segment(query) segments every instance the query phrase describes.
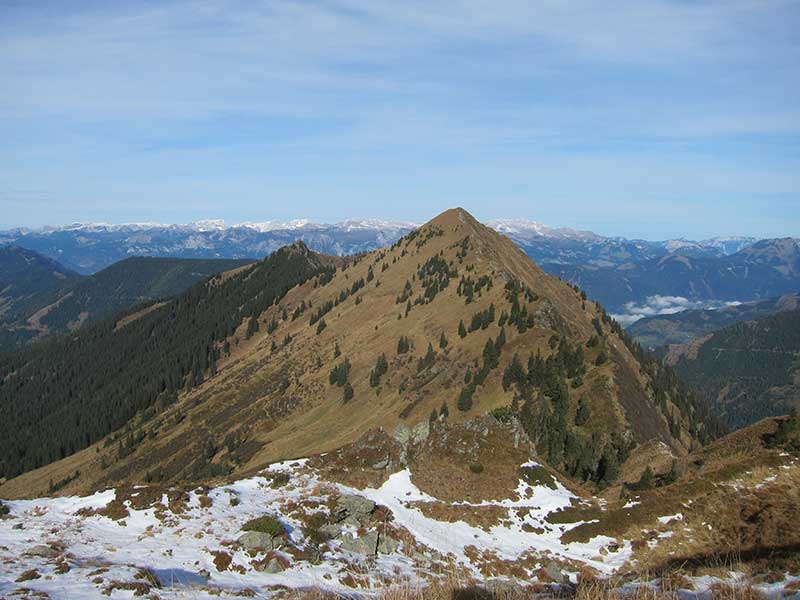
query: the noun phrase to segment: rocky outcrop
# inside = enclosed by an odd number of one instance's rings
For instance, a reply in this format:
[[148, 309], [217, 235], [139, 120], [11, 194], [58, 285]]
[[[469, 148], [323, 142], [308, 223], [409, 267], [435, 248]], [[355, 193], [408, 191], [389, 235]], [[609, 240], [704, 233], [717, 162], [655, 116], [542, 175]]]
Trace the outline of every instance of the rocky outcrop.
[[430, 422], [426, 420], [416, 424], [412, 427], [401, 424], [397, 426], [392, 437], [401, 445], [400, 461], [402, 465], [406, 465], [413, 449], [425, 442], [430, 434]]
[[336, 522], [345, 525], [351, 525], [358, 526], [369, 520], [370, 517], [375, 509], [375, 502], [362, 496], [351, 494], [346, 494], [339, 497], [335, 507], [332, 512], [333, 517]]

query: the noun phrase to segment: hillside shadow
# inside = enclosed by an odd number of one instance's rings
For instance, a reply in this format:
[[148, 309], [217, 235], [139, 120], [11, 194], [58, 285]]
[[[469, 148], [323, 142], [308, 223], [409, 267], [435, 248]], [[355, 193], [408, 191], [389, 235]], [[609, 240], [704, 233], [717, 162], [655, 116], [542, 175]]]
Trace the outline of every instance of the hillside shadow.
[[465, 588], [460, 590], [454, 590], [452, 594], [452, 600], [497, 600], [498, 596], [495, 594], [485, 589], [474, 586], [469, 588]]
[[782, 563], [786, 561], [797, 561], [800, 556], [800, 542], [782, 545], [760, 545], [732, 552], [714, 552], [698, 554], [671, 559], [665, 562], [658, 571], [665, 573], [677, 570], [693, 570], [701, 568], [718, 567], [740, 562], [745, 563], [764, 561], [768, 564]]

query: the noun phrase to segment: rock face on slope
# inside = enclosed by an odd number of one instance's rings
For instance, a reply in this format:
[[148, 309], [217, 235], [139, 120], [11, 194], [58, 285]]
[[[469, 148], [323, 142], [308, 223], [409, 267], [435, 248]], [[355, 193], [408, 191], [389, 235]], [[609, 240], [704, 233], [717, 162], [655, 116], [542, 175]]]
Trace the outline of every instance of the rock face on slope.
[[[649, 439], [659, 439], [681, 453], [714, 434], [714, 422], [680, 386], [669, 370], [648, 359], [601, 308], [576, 289], [538, 269], [509, 239], [480, 224], [463, 209], [449, 210], [384, 249], [361, 255], [331, 271], [293, 287], [259, 315], [256, 324], [243, 322], [226, 341], [230, 348], [196, 386], [148, 420], [136, 419], [99, 445], [71, 459], [81, 472], [64, 489], [88, 489], [122, 480], [193, 480], [251, 470], [285, 456], [308, 456], [345, 447], [371, 431], [386, 431], [354, 453], [369, 474], [396, 469], [410, 461], [410, 448], [433, 443], [438, 425], [458, 425], [492, 411], [500, 421], [516, 422], [529, 439], [532, 452], [569, 477], [599, 485], [610, 483], [632, 447]], [[57, 462], [50, 468], [30, 473], [0, 489], [7, 494], [33, 493], [42, 482], [62, 480], [64, 471]], [[129, 451], [117, 452], [119, 442], [131, 438], [137, 442]]]

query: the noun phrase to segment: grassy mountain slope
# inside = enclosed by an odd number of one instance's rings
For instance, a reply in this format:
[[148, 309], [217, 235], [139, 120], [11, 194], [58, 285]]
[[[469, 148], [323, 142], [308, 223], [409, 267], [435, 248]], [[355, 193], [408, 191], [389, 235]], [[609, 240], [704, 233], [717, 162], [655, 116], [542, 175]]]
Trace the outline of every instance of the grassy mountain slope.
[[[299, 283], [253, 319], [245, 319], [208, 343], [216, 359], [197, 372], [192, 390], [178, 395], [176, 403], [141, 415], [93, 448], [7, 483], [2, 493], [30, 493], [49, 480], [60, 481], [78, 474], [64, 489], [88, 489], [120, 481], [172, 481], [246, 472], [273, 460], [333, 450], [356, 440], [367, 430], [425, 423], [444, 412], [453, 424], [494, 409], [504, 418], [516, 414], [546, 461], [576, 479], [603, 485], [611, 481], [633, 445], [658, 438], [680, 453], [717, 432], [714, 421], [682, 388], [670, 370], [649, 359], [600, 308], [568, 285], [544, 273], [508, 239], [479, 223], [461, 209], [451, 209], [386, 249], [362, 255], [329, 274]], [[154, 326], [170, 312], [164, 307], [139, 320]], [[195, 287], [196, 302], [217, 303]]]
[[214, 259], [184, 259], [137, 257], [128, 258], [90, 276], [81, 277], [62, 268], [52, 272], [58, 274], [51, 277], [47, 275], [55, 264], [51, 260], [24, 249], [18, 248], [6, 253], [29, 257], [15, 267], [6, 263], [0, 264], [3, 279], [9, 279], [8, 289], [12, 291], [28, 290], [26, 294], [15, 302], [14, 309], [3, 315], [0, 331], [0, 350], [13, 350], [25, 342], [52, 334], [68, 332], [87, 322], [95, 321], [139, 304], [173, 296], [208, 276], [249, 264], [252, 260]]
[[784, 414], [793, 406], [800, 406], [800, 364], [800, 310], [795, 309], [751, 321], [739, 323], [726, 327], [685, 347], [672, 347], [666, 360], [674, 365], [681, 378], [694, 387], [736, 428], [768, 416]]
[[85, 447], [127, 423], [137, 412], [143, 419], [174, 402], [181, 391], [198, 385], [213, 372], [220, 355], [230, 351], [224, 340], [234, 333], [244, 318], [256, 317], [292, 286], [324, 271], [329, 262], [301, 245], [286, 248], [255, 265], [219, 275], [198, 284], [176, 298], [149, 309], [106, 320], [68, 336], [60, 337], [0, 358], [0, 474], [8, 476], [58, 460]]
[[800, 304], [800, 295], [794, 293], [775, 298], [716, 309], [698, 310], [688, 310], [673, 314], [652, 316], [641, 319], [627, 328], [628, 333], [644, 346], [652, 348], [674, 344], [686, 344], [695, 339], [737, 322], [752, 320], [775, 313], [798, 308]]

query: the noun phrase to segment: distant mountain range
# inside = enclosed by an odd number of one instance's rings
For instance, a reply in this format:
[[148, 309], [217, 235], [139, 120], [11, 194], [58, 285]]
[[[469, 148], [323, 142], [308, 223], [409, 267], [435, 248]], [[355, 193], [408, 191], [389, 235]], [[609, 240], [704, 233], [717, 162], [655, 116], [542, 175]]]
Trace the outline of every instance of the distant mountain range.
[[[535, 221], [504, 219], [489, 221], [488, 225], [509, 237], [545, 270], [583, 288], [589, 296], [603, 303], [625, 326], [644, 316], [692, 308], [705, 308], [774, 297], [800, 290], [800, 268], [797, 239], [757, 240], [751, 237], [721, 237], [698, 241], [682, 239], [651, 241], [602, 236], [589, 231], [549, 227]], [[346, 255], [369, 251], [389, 245], [414, 228], [415, 223], [374, 220], [352, 220], [329, 224], [300, 220], [283, 223], [274, 221], [228, 225], [216, 219], [180, 225], [146, 223], [124, 224], [78, 224], [34, 230], [18, 229], [0, 232], [0, 243], [13, 244], [41, 253], [77, 273], [89, 274], [130, 256], [153, 256], [191, 258], [261, 258], [296, 240], [302, 240], [314, 251], [332, 255]]]
[[316, 251], [334, 255], [346, 255], [373, 250], [390, 244], [413, 228], [415, 224], [372, 220], [352, 220], [334, 224], [319, 224], [304, 220], [281, 223], [276, 222], [246, 223], [229, 226], [218, 220], [208, 220], [182, 225], [168, 225], [149, 223], [123, 224], [78, 224], [34, 230], [18, 229], [0, 232], [0, 244], [15, 244], [40, 253], [79, 273], [90, 274], [121, 260], [133, 256], [153, 256], [187, 258], [262, 258], [280, 248], [301, 239]]
[[755, 243], [757, 238], [745, 237], [720, 237], [699, 241], [676, 239], [653, 241], [602, 236], [592, 232], [565, 228], [552, 228], [535, 221], [508, 219], [501, 219], [488, 222], [489, 226], [509, 237], [529, 255], [539, 265], [551, 272], [559, 270], [553, 265], [588, 265], [599, 268], [620, 266], [634, 262], [658, 258], [673, 254], [695, 257], [720, 257], [733, 254]]
[[598, 267], [591, 265], [564, 265], [557, 268], [544, 267], [551, 272], [587, 291], [590, 297], [601, 302], [616, 315], [621, 322], [628, 324], [639, 317], [662, 312], [675, 312], [693, 302], [692, 308], [703, 308], [703, 304], [720, 305], [726, 303], [770, 298], [800, 290], [800, 245], [794, 237], [759, 241], [731, 255], [715, 257], [703, 256], [698, 257], [679, 253], [608, 267]]
[[[385, 246], [415, 228], [416, 223], [364, 219], [328, 224], [303, 219], [287, 222], [268, 221], [227, 225], [221, 220], [207, 220], [179, 225], [148, 223], [115, 224], [97, 223], [50, 226], [34, 230], [20, 228], [0, 232], [0, 244], [14, 244], [37, 251], [80, 273], [88, 274], [131, 255], [151, 255], [190, 258], [260, 258], [289, 243], [301, 239], [315, 251], [338, 255], [354, 254]], [[665, 256], [674, 253], [696, 257], [718, 257], [732, 254], [754, 243], [757, 239], [746, 237], [721, 237], [697, 242], [683, 239], [660, 241], [631, 240], [620, 237], [605, 237], [589, 231], [550, 227], [534, 221], [514, 219], [498, 219], [486, 224], [508, 236], [541, 266], [553, 270], [549, 265], [588, 265], [608, 267]]]

